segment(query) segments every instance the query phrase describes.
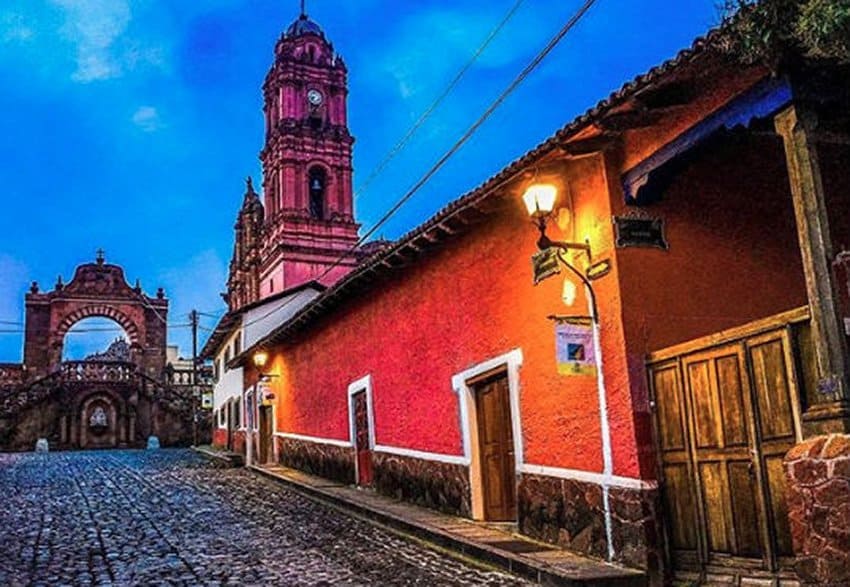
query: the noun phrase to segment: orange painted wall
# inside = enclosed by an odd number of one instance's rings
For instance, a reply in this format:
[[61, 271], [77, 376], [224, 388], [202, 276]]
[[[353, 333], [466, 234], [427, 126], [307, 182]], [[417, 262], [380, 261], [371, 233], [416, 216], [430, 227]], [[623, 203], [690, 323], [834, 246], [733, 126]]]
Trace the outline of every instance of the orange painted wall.
[[[738, 135], [710, 142], [691, 153], [663, 193], [663, 200], [643, 208], [650, 217], [664, 218], [669, 251], [631, 247], [617, 251], [624, 316], [624, 328], [635, 417], [635, 424], [643, 469], [651, 471], [654, 465], [645, 363], [647, 353], [807, 304], [807, 299], [783, 148], [778, 137]], [[628, 214], [622, 195], [615, 188], [613, 204], [617, 214]], [[622, 168], [611, 173], [617, 177]]]
[[[457, 397], [451, 386], [451, 376], [474, 365], [520, 347], [525, 358], [519, 374], [525, 463], [598, 472], [603, 469], [596, 377], [562, 377], [556, 370], [554, 324], [545, 317], [551, 314], [587, 314], [586, 302], [581, 298], [569, 309], [560, 301], [564, 278], [553, 278], [536, 287], [532, 283], [530, 256], [535, 250], [536, 234], [517, 198], [512, 196], [507, 209], [465, 236], [446, 245], [363, 296], [354, 298], [288, 345], [273, 352], [271, 370], [281, 375], [274, 380], [279, 431], [340, 440], [349, 439], [347, 385], [367, 374], [372, 374], [377, 444], [454, 455], [463, 454]], [[616, 452], [615, 474], [636, 477], [639, 471], [620, 316], [616, 271], [597, 283], [603, 324], [602, 344]], [[579, 238], [590, 237], [597, 255], [611, 257], [613, 242], [608, 199], [599, 158], [578, 163], [567, 173], [577, 212], [572, 227]], [[553, 238], [562, 236], [553, 228]]]
[[[630, 352], [646, 353], [803, 305], [807, 302], [792, 202], [781, 141], [774, 137], [739, 134], [714, 140], [691, 153], [690, 161], [682, 165], [663, 193], [663, 200], [645, 207], [646, 214], [665, 220], [669, 250], [630, 248], [618, 250], [624, 303], [630, 309], [625, 319]], [[621, 200], [619, 214], [628, 212]]]

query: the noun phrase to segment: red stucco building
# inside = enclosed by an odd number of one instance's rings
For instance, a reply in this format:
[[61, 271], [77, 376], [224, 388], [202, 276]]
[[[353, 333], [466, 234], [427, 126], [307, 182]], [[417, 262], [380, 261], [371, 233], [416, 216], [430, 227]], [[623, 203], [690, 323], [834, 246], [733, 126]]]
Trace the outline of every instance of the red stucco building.
[[[245, 367], [246, 410], [256, 410], [255, 452], [263, 463], [273, 461], [477, 520], [515, 522], [520, 532], [593, 556], [684, 579], [796, 581], [839, 577], [848, 515], [818, 527], [807, 517], [814, 509], [846, 504], [850, 495], [837, 469], [824, 466], [814, 479], [796, 476], [816, 459], [845, 458], [850, 448], [827, 450], [848, 428], [847, 343], [842, 321], [849, 316], [842, 250], [850, 240], [848, 167], [847, 76], [837, 68], [800, 70], [786, 76], [735, 64], [716, 49], [716, 33], [630, 83], [422, 225], [364, 261], [230, 363]], [[523, 193], [538, 183], [556, 188], [558, 196], [546, 230], [549, 238], [578, 245], [563, 256], [578, 273], [555, 261], [561, 272], [534, 285], [531, 258], [538, 250], [538, 233], [522, 203]], [[261, 386], [250, 358], [259, 351], [268, 354]], [[835, 474], [839, 490], [823, 496], [808, 489], [812, 483], [831, 484]], [[819, 438], [803, 452], [793, 446]], [[813, 531], [821, 542], [806, 542]]]

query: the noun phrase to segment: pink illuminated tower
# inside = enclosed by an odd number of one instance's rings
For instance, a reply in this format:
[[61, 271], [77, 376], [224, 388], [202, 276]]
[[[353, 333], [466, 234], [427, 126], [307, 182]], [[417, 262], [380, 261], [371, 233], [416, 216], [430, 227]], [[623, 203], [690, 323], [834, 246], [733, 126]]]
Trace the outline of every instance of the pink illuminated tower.
[[352, 248], [358, 240], [358, 228], [353, 215], [352, 172], [352, 147], [354, 140], [347, 127], [347, 68], [319, 26], [303, 13], [289, 27], [275, 46], [275, 60], [263, 85], [266, 141], [260, 156], [262, 162], [265, 217], [259, 278], [261, 298], [315, 279], [327, 285], [339, 279], [358, 262]]
[[352, 147], [354, 140], [347, 127], [347, 68], [320, 27], [307, 16], [302, 7], [302, 14], [288, 28], [276, 44], [273, 64], [264, 81], [265, 145], [260, 154], [263, 172], [263, 199], [261, 212], [258, 198], [250, 184], [236, 226], [236, 240], [228, 285], [228, 303], [234, 309], [314, 280], [329, 286], [351, 270], [358, 262], [358, 251], [353, 250], [357, 242], [359, 225], [354, 221], [352, 183]]

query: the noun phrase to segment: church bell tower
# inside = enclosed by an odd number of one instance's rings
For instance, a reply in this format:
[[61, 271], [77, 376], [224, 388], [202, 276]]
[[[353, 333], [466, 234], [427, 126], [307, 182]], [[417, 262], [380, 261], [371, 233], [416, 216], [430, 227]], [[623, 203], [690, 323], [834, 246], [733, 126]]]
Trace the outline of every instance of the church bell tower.
[[320, 27], [302, 9], [300, 17], [288, 27], [276, 44], [273, 63], [263, 85], [265, 125], [265, 145], [260, 154], [263, 172], [263, 201], [264, 215], [258, 281], [260, 299], [313, 280], [329, 285], [338, 280], [357, 264], [357, 254], [352, 250], [357, 242], [359, 225], [354, 221], [352, 183], [352, 147], [354, 142], [347, 125], [347, 68]]

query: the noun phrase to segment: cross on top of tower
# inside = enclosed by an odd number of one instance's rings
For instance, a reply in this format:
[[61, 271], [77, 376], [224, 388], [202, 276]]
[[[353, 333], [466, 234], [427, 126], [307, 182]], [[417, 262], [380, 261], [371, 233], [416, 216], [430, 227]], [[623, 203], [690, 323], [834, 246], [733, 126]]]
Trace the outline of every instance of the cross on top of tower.
[[303, 19], [307, 17], [306, 10], [306, 0], [301, 0], [301, 8], [300, 15]]

